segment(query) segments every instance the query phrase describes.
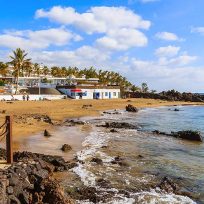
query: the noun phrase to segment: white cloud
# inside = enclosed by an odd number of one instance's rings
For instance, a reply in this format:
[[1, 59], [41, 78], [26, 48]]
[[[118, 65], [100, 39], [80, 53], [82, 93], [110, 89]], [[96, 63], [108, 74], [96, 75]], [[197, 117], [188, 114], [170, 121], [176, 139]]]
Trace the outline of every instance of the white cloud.
[[161, 47], [155, 50], [155, 55], [158, 57], [172, 57], [178, 54], [178, 53], [180, 49], [180, 47], [172, 46], [168, 46], [166, 47]]
[[[202, 86], [204, 74], [204, 67], [198, 67], [190, 66], [190, 63], [198, 57], [186, 55], [182, 55], [175, 58], [169, 59], [165, 59], [167, 63], [160, 63], [160, 59], [155, 61], [150, 61], [140, 60], [136, 58], [129, 59], [130, 62], [127, 70], [124, 70], [128, 73], [132, 73], [128, 75], [130, 80], [135, 83], [140, 84], [144, 81], [147, 81], [151, 89], [155, 89], [160, 91], [165, 90], [173, 89], [181, 91], [202, 91]], [[197, 83], [191, 83], [191, 85], [189, 88], [189, 83], [193, 81]]]
[[42, 30], [33, 31], [31, 30], [24, 30], [10, 31], [6, 31], [2, 34], [0, 34], [0, 47], [5, 47], [14, 49], [18, 47], [20, 47], [24, 49], [42, 49], [47, 48], [52, 45], [58, 46], [62, 46], [67, 44], [72, 40], [76, 41], [81, 40], [81, 37], [63, 28], [50, 28], [52, 29]]
[[132, 47], [141, 47], [147, 45], [148, 40], [145, 35], [141, 32], [137, 30], [133, 29], [129, 29], [123, 28], [124, 29], [116, 30], [110, 30], [107, 35], [101, 38], [97, 39], [97, 41], [96, 42], [99, 47], [101, 47], [112, 50], [126, 50]]
[[163, 40], [170, 41], [181, 41], [184, 39], [179, 38], [176, 34], [168, 32], [160, 32], [155, 35], [156, 37], [156, 38]]
[[68, 7], [54, 6], [48, 11], [41, 9], [36, 11], [36, 18], [47, 18], [52, 21], [65, 25], [73, 25], [77, 27], [90, 34], [95, 33], [105, 33], [112, 29], [128, 28], [141, 29], [148, 29], [151, 25], [150, 21], [143, 20], [141, 17], [132, 11], [127, 9], [123, 7], [104, 7], [106, 6], [98, 7], [93, 7], [88, 11], [84, 13], [80, 13], [76, 12], [74, 8]]
[[158, 1], [160, 0], [128, 0], [128, 4], [133, 4], [137, 2], [145, 3], [149, 3]]
[[99, 33], [104, 35], [96, 40], [96, 45], [106, 49], [115, 50], [126, 50], [132, 47], [138, 47], [145, 46], [148, 41], [147, 37], [139, 30], [142, 29], [149, 29], [150, 25], [151, 25], [150, 21], [143, 20], [141, 17], [132, 11], [124, 7], [104, 7], [106, 6], [98, 7], [94, 7], [90, 8], [87, 12], [82, 13], [78, 13], [75, 9], [71, 7], [66, 7], [56, 6], [47, 11], [42, 9], [36, 11], [36, 18], [47, 18], [52, 21], [68, 26], [68, 25], [72, 25], [81, 30], [89, 34]]
[[34, 61], [38, 62], [42, 62], [50, 66], [57, 66], [55, 65], [62, 66], [76, 66], [81, 68], [85, 67], [96, 66], [101, 66], [106, 63], [105, 62], [109, 60], [109, 55], [110, 54], [101, 52], [97, 49], [89, 46], [83, 46], [73, 51], [47, 51], [35, 52], [35, 51], [31, 53], [32, 59]]
[[192, 27], [191, 30], [192, 33], [199, 33], [203, 35], [204, 35], [204, 27]]

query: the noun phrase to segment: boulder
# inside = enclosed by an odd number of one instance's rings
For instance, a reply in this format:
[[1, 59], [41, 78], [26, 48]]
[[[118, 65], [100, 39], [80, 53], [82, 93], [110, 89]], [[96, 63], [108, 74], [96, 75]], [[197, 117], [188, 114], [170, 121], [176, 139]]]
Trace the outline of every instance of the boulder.
[[167, 177], [164, 177], [161, 182], [158, 186], [159, 188], [167, 192], [168, 193], [174, 193], [178, 188], [177, 184], [173, 182], [173, 180]]
[[102, 159], [98, 158], [92, 158], [91, 162], [95, 162], [95, 163], [100, 165], [104, 163], [103, 162]]
[[117, 133], [118, 131], [114, 129], [111, 129], [110, 132], [113, 133]]
[[61, 148], [62, 151], [67, 152], [73, 149], [72, 148], [69, 144], [64, 144]]
[[110, 188], [108, 189], [112, 188], [111, 183], [111, 182], [102, 178], [100, 178], [96, 180], [97, 184], [98, 185], [103, 188]]
[[138, 109], [132, 105], [130, 104], [129, 103], [126, 107], [126, 111], [129, 112], [138, 112]]
[[201, 133], [197, 131], [188, 130], [186, 131], [172, 132], [172, 136], [183, 139], [187, 140], [196, 141], [203, 142], [203, 139]]
[[44, 136], [46, 137], [50, 137], [51, 136], [50, 132], [46, 129], [44, 131]]

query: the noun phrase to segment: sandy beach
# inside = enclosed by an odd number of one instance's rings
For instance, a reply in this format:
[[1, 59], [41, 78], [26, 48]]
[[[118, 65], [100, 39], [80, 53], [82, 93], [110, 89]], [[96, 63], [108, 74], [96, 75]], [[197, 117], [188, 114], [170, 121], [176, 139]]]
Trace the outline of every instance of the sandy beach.
[[[100, 111], [115, 109], [124, 109], [126, 105], [130, 103], [135, 106], [139, 108], [146, 107], [151, 107], [179, 105], [185, 105], [189, 104], [194, 105], [199, 105], [199, 103], [179, 102], [170, 102], [158, 100], [146, 99], [130, 99], [132, 100], [124, 99], [118, 99], [114, 100], [66, 100], [44, 101], [24, 101], [4, 102], [0, 102], [0, 112], [4, 111], [0, 116], [0, 125], [4, 122], [6, 115], [14, 115], [13, 130], [13, 134], [15, 138], [17, 138], [35, 134], [46, 129], [53, 129], [54, 126], [47, 123], [43, 121], [34, 119], [33, 115], [41, 116], [44, 115], [49, 116], [54, 124], [60, 124], [64, 119], [69, 118], [76, 118], [84, 116], [94, 116], [99, 115]], [[92, 105], [92, 107], [83, 108], [83, 105]]]

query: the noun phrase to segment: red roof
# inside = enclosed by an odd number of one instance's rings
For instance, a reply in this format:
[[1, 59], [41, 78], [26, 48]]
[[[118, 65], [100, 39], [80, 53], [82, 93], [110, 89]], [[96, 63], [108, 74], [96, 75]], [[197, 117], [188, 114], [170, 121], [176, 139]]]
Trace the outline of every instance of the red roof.
[[71, 89], [71, 92], [82, 92], [82, 90], [80, 89]]

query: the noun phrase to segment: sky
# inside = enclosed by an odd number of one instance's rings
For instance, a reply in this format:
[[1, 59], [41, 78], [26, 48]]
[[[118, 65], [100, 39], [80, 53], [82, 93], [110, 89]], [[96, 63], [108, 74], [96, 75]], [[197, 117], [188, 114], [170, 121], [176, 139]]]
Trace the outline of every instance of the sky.
[[204, 0], [169, 0], [58, 0], [18, 0], [17, 3], [11, 0], [4, 1], [0, 0], [0, 61], [9, 61], [9, 57], [16, 48], [20, 47], [29, 53], [29, 57], [35, 62], [50, 66], [75, 66], [82, 68], [94, 66], [97, 69], [101, 69], [119, 72], [126, 77], [135, 85], [139, 85], [143, 82], [147, 83], [151, 89], [159, 91], [173, 89], [180, 91], [204, 92], [204, 15], [203, 11], [204, 5]]

